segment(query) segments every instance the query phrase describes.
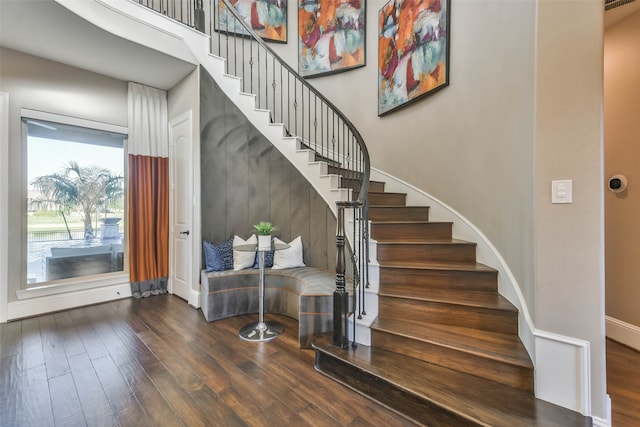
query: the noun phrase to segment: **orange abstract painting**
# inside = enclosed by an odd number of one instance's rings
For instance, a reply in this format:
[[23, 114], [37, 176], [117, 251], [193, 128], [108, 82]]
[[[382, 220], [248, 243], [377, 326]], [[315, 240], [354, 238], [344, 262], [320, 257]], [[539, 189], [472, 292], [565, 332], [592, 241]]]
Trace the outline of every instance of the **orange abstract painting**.
[[396, 110], [426, 95], [447, 86], [449, 82], [449, 42], [450, 0], [390, 0], [380, 11], [378, 17], [378, 67], [379, 101], [378, 112], [381, 116]]
[[[287, 0], [230, 0], [231, 3], [247, 25], [259, 36], [264, 40], [287, 43]], [[231, 14], [225, 10], [224, 2], [219, 1], [219, 16], [216, 29], [221, 31], [225, 31], [243, 34], [247, 34], [246, 30], [239, 25]]]
[[365, 1], [357, 0], [299, 0], [298, 15], [299, 73], [305, 77], [314, 77], [344, 71], [365, 65]]

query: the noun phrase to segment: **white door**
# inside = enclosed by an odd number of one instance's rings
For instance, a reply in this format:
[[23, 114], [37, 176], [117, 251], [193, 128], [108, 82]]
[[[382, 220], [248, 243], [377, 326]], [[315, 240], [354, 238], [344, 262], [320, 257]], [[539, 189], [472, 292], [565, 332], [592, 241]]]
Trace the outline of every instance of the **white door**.
[[194, 193], [192, 139], [192, 111], [190, 110], [169, 122], [169, 132], [170, 150], [169, 154], [170, 170], [170, 245], [169, 278], [168, 288], [169, 292], [189, 301], [193, 278], [192, 263], [193, 255], [192, 251], [194, 235], [193, 230]]

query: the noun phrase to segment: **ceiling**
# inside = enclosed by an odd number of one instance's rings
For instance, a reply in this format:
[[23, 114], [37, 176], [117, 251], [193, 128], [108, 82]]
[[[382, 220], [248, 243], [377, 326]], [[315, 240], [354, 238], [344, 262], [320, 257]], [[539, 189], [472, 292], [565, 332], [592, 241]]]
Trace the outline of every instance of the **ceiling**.
[[[102, 74], [124, 81], [133, 81], [166, 90], [172, 87], [194, 69], [195, 65], [115, 36], [89, 23], [51, 0], [0, 0], [0, 45], [37, 56]], [[609, 28], [628, 16], [640, 10], [640, 0], [630, 2], [605, 12], [605, 28]]]
[[166, 90], [172, 87], [194, 69], [195, 65], [115, 36], [95, 26], [59, 5], [52, 0], [0, 0], [0, 45], [5, 47], [109, 76], [124, 81], [132, 81]]

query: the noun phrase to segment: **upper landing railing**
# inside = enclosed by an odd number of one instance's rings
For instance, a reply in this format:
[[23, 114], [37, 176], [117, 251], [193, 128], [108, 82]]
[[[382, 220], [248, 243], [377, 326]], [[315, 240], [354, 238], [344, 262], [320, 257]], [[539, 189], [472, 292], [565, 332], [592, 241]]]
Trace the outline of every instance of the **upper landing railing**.
[[334, 344], [344, 347], [348, 345], [347, 319], [349, 302], [345, 279], [347, 267], [346, 257], [345, 210], [353, 215], [353, 246], [350, 251], [353, 268], [353, 309], [356, 318], [365, 314], [364, 299], [364, 290], [368, 285], [368, 190], [370, 171], [370, 163], [367, 148], [358, 130], [340, 110], [275, 53], [249, 26], [228, 0], [134, 0], [139, 3], [208, 34], [211, 38], [211, 53], [226, 59], [226, 73], [242, 78], [242, 91], [256, 96], [256, 108], [270, 111], [270, 118], [273, 123], [282, 123], [289, 135], [297, 137], [300, 147], [314, 151], [317, 160], [325, 161], [329, 166], [329, 173], [341, 175], [342, 186], [357, 189], [357, 200], [337, 201], [336, 266], [336, 290], [334, 294]]

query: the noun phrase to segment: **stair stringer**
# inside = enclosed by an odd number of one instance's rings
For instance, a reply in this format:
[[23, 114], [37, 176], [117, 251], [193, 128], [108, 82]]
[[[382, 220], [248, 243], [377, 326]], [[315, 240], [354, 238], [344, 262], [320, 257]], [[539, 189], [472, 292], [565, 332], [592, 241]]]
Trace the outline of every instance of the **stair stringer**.
[[286, 136], [284, 125], [270, 122], [270, 114], [268, 110], [255, 108], [255, 95], [242, 92], [241, 78], [226, 73], [226, 60], [210, 53], [210, 37], [144, 6], [129, 0], [96, 0], [79, 2], [75, 0], [54, 0], [59, 4], [96, 26], [117, 36], [192, 63], [201, 65], [213, 78], [225, 94], [242, 112], [255, 128], [265, 136], [291, 163], [308, 181], [328, 205], [334, 215], [337, 215], [336, 201], [351, 200], [351, 189], [339, 188], [339, 180], [337, 176], [328, 174], [327, 163], [314, 161], [308, 150], [300, 150], [298, 138]]

